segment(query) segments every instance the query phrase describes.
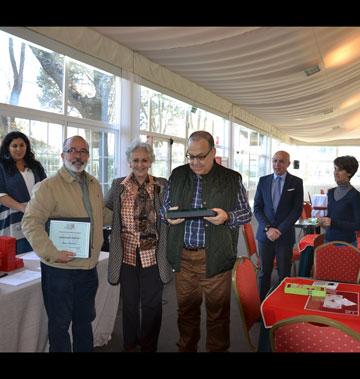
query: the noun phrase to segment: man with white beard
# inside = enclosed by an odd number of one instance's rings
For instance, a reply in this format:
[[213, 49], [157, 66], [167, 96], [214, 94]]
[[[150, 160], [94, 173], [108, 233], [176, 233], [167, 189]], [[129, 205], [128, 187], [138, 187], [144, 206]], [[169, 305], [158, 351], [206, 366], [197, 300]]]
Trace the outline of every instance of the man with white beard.
[[[98, 279], [96, 267], [103, 240], [103, 196], [100, 184], [93, 176], [84, 171], [89, 158], [89, 145], [81, 136], [74, 136], [64, 140], [62, 156], [63, 165], [54, 176], [46, 179], [34, 187], [32, 197], [26, 208], [22, 222], [22, 228], [25, 236], [41, 259], [42, 287], [44, 302], [48, 317], [48, 323], [50, 352], [88, 352], [93, 350], [93, 335], [91, 322], [95, 319], [95, 297], [98, 286]], [[49, 220], [54, 218], [59, 219], [87, 220], [91, 222], [90, 235], [90, 253], [88, 257], [75, 258], [76, 252], [57, 249], [48, 234], [46, 225]], [[72, 321], [72, 346], [68, 330]]]

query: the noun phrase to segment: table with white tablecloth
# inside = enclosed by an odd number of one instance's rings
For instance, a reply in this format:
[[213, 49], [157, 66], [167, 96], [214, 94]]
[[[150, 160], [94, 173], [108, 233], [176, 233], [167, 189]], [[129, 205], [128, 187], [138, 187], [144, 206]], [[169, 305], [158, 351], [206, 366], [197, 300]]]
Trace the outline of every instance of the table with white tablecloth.
[[311, 202], [312, 208], [311, 217], [323, 217], [327, 215], [327, 195], [325, 194], [315, 194], [311, 196]]
[[[48, 334], [47, 317], [43, 302], [41, 287], [41, 279], [37, 279], [30, 282], [16, 286], [0, 284], [0, 352], [47, 352], [49, 347], [48, 340]], [[94, 346], [101, 346], [109, 342], [114, 326], [119, 302], [120, 286], [112, 286], [107, 283], [108, 252], [101, 252], [99, 262], [97, 266], [99, 281], [99, 285], [95, 301], [96, 309], [96, 318], [93, 322], [94, 340]], [[8, 273], [10, 274], [26, 269], [34, 271], [40, 271], [40, 264], [39, 260], [30, 260], [24, 259], [25, 268]], [[23, 258], [25, 254], [17, 256]]]

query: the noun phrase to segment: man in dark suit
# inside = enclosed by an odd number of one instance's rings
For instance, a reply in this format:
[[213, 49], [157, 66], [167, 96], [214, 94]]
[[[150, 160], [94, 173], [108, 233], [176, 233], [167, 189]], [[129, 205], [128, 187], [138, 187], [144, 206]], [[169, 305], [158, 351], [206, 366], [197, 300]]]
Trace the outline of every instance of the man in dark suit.
[[260, 178], [257, 188], [254, 201], [254, 213], [259, 225], [258, 226], [256, 237], [258, 244], [261, 266], [259, 275], [260, 293], [261, 300], [264, 299], [271, 286], [271, 276], [273, 268], [274, 257], [276, 256], [278, 270], [279, 282], [285, 277], [290, 276], [292, 256], [292, 251], [295, 240], [295, 230], [294, 225], [300, 216], [302, 211], [303, 203], [303, 183], [302, 179], [287, 172], [290, 162], [290, 157], [288, 153], [284, 151], [279, 151], [274, 154], [272, 161], [273, 169], [274, 173]]

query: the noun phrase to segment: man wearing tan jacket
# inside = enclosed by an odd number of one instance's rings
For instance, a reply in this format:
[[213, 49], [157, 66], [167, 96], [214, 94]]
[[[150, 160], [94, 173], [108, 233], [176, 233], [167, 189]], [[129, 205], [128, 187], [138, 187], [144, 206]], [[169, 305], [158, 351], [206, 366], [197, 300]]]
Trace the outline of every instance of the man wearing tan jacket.
[[[103, 224], [103, 197], [100, 184], [94, 177], [84, 171], [89, 158], [89, 147], [86, 141], [80, 136], [73, 136], [64, 141], [62, 155], [63, 165], [54, 176], [46, 179], [34, 187], [32, 198], [26, 208], [22, 222], [22, 227], [24, 234], [37, 254], [41, 257], [42, 289], [44, 302], [48, 317], [48, 323], [50, 352], [87, 352], [93, 350], [93, 336], [91, 323], [95, 318], [95, 298], [98, 286], [98, 279], [96, 267], [103, 240], [102, 228]], [[75, 252], [58, 250], [50, 239], [46, 230], [46, 224], [50, 218], [89, 218], [91, 223], [90, 240], [90, 258], [74, 258]], [[68, 331], [71, 321], [72, 325], [73, 349]]]

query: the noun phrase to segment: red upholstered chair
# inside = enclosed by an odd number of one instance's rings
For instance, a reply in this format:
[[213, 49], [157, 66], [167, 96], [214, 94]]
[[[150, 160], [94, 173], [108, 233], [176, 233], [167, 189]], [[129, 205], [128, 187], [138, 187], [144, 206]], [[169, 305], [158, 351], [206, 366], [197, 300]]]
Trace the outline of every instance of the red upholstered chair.
[[[308, 234], [303, 236], [299, 242], [298, 246], [300, 258], [299, 268], [298, 275], [301, 276], [312, 276], [311, 271], [313, 264], [313, 259], [314, 249], [324, 243], [325, 234]], [[310, 251], [305, 249], [308, 247], [313, 247]]]
[[333, 241], [321, 245], [316, 248], [314, 254], [314, 269], [313, 276], [315, 279], [336, 281], [340, 282], [359, 283], [360, 267], [360, 250], [350, 244], [343, 241]]
[[355, 352], [360, 353], [360, 333], [335, 320], [320, 316], [310, 315], [302, 315], [282, 320], [274, 324], [270, 330], [270, 334], [271, 348], [273, 352]]
[[315, 248], [319, 246], [324, 243], [324, 240], [325, 234], [308, 234], [301, 238], [301, 239], [299, 242], [299, 248], [300, 252], [304, 250], [306, 247], [311, 246]]
[[304, 200], [302, 213], [300, 217], [302, 219], [306, 219], [311, 218], [311, 215], [312, 207], [310, 203]]
[[248, 257], [242, 256], [237, 258], [232, 273], [232, 283], [235, 294], [238, 301], [241, 319], [245, 337], [250, 347], [254, 351], [256, 351], [256, 346], [252, 343], [249, 331], [261, 316], [260, 307], [260, 299], [257, 284], [256, 271], [256, 267]]
[[360, 246], [360, 231], [356, 231], [356, 233], [357, 245]]
[[[244, 238], [246, 245], [248, 255], [252, 260], [252, 256], [256, 255], [256, 260], [254, 264], [256, 265], [257, 271], [260, 267], [260, 260], [258, 252], [257, 247], [256, 241], [253, 229], [251, 223], [247, 223], [242, 225], [242, 230]], [[299, 247], [294, 247], [293, 251], [293, 255], [292, 259], [294, 276], [296, 276], [296, 268], [294, 264], [295, 262], [299, 260], [300, 256], [300, 252], [298, 248]], [[274, 263], [274, 267], [276, 270], [277, 266], [276, 259], [275, 257]]]
[[[301, 244], [302, 241], [310, 241], [310, 238], [306, 235], [304, 236], [303, 236], [298, 245], [293, 248], [292, 266], [293, 270], [293, 275], [296, 276], [296, 267], [295, 262], [299, 261], [300, 259], [301, 253], [308, 245]], [[311, 202], [304, 201], [303, 204], [303, 209], [301, 214], [300, 219], [306, 219], [311, 218], [312, 207], [310, 203]], [[313, 234], [314, 238], [313, 236], [311, 240], [312, 241], [315, 239], [318, 234]]]
[[256, 265], [256, 269], [260, 269], [260, 261], [255, 237], [251, 222], [243, 225], [242, 226], [242, 231], [246, 246], [248, 255], [249, 256], [251, 260], [253, 256], [256, 257], [255, 263], [253, 259], [252, 262]]

